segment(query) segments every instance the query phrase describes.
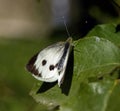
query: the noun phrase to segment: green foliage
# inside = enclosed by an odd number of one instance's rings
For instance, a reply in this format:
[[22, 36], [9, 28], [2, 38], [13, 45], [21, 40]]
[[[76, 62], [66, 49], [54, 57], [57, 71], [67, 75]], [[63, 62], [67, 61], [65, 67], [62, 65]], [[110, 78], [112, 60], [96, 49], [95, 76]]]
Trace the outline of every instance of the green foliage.
[[[51, 83], [45, 84], [47, 85], [43, 87], [43, 82], [37, 82], [32, 89], [30, 93], [31, 96], [38, 102], [46, 106], [45, 110], [49, 110], [70, 111], [119, 111], [120, 101], [120, 95], [119, 97], [120, 89], [120, 83], [119, 79], [120, 69], [120, 50], [118, 47], [120, 43], [120, 31], [116, 31], [116, 29], [117, 25], [113, 24], [108, 24], [106, 25], [99, 25], [97, 26], [92, 30], [90, 32], [87, 36], [90, 36], [82, 39], [77, 40], [73, 42], [74, 46], [74, 51], [73, 55], [74, 57], [74, 61], [73, 65], [72, 64], [72, 62], [67, 68], [66, 73], [66, 77], [65, 82], [61, 88], [58, 87], [58, 85], [53, 85], [52, 87], [45, 90], [44, 89], [45, 88]], [[73, 66], [73, 72], [73, 76], [71, 72], [71, 66]], [[72, 77], [72, 82], [70, 78], [70, 77]], [[41, 91], [42, 88], [45, 91]]]
[[[35, 111], [39, 111], [38, 109], [38, 105], [36, 108], [36, 103], [28, 94], [30, 90], [32, 85], [34, 84], [35, 80], [25, 69], [25, 66], [27, 62], [31, 55], [37, 52], [37, 51], [41, 49], [39, 48], [45, 46], [46, 42], [46, 40], [39, 40], [33, 39], [35, 40], [11, 39], [0, 39], [0, 52], [1, 50], [0, 59], [0, 111], [29, 111], [27, 110]], [[42, 108], [41, 106], [40, 108]]]

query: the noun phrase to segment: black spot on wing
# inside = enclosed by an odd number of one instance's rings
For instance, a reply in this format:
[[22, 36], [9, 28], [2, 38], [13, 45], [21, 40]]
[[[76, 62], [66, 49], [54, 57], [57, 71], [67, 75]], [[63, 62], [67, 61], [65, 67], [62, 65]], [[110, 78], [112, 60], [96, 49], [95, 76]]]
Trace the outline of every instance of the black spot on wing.
[[38, 77], [42, 77], [42, 73], [40, 73], [39, 72]]
[[36, 66], [34, 66], [31, 71], [34, 75], [38, 75], [39, 73], [37, 69], [34, 67]]
[[36, 68], [34, 64], [37, 58], [38, 54], [38, 53], [31, 58], [26, 66], [26, 69], [30, 72], [37, 76], [41, 77], [41, 73], [39, 73], [39, 72]]
[[38, 53], [31, 58], [26, 66], [27, 70], [31, 72], [31, 71], [33, 68], [33, 66], [37, 58], [38, 54]]
[[33, 66], [32, 68], [31, 66], [30, 72], [36, 76], [41, 77], [42, 76], [40, 72], [39, 74], [38, 68], [37, 70], [35, 66]]
[[49, 68], [50, 71], [54, 70], [55, 66], [54, 65], [50, 65]]
[[46, 65], [47, 61], [44, 59], [42, 62], [42, 66]]

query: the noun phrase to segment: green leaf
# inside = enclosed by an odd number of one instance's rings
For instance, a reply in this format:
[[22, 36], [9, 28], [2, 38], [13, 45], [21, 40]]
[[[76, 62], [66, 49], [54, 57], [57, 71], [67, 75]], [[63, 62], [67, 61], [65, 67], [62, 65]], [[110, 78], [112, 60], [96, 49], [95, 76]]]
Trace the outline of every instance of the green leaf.
[[[116, 67], [120, 65], [120, 52], [119, 48], [117, 48], [114, 44], [107, 40], [102, 38], [94, 37], [90, 37], [92, 38], [88, 38], [82, 39], [74, 43], [76, 44], [74, 50], [75, 50], [74, 55], [75, 53], [75, 59], [74, 74], [75, 74], [80, 77], [77, 77], [81, 79], [87, 78], [92, 76], [96, 76], [98, 77], [104, 74], [109, 73]], [[83, 73], [85, 74], [80, 74]]]
[[[59, 111], [119, 111], [119, 105], [117, 104], [120, 104], [120, 97], [118, 97], [120, 90], [120, 86], [119, 88], [120, 82], [112, 81], [108, 80], [104, 80], [102, 81], [90, 83], [89, 84], [81, 83], [80, 87], [79, 88], [78, 93], [75, 94], [77, 95], [72, 95], [75, 97], [73, 97], [74, 99], [66, 101], [66, 104], [64, 104], [61, 106], [61, 110]], [[114, 110], [110, 110], [110, 108], [112, 109]], [[114, 102], [117, 101], [118, 103]]]
[[103, 24], [105, 25], [100, 25], [94, 26], [96, 27], [92, 29], [87, 35], [89, 37], [93, 36], [97, 36], [101, 38], [105, 38], [105, 39], [109, 40], [118, 46], [120, 46], [120, 25], [114, 24]]
[[120, 91], [120, 80], [116, 80], [114, 83], [113, 87], [110, 91], [109, 90], [110, 94], [108, 102], [108, 105], [106, 107], [106, 111], [119, 111], [120, 105], [120, 95], [119, 97]]
[[[81, 39], [74, 42], [74, 53], [73, 76], [71, 72], [72, 67], [72, 65], [71, 61], [70, 61], [66, 71], [64, 83], [60, 89], [56, 83], [56, 85], [52, 85], [52, 83], [48, 83], [43, 87], [42, 82], [37, 82], [34, 86], [30, 93], [30, 94], [35, 100], [41, 104], [46, 105], [47, 108], [52, 110], [69, 111], [104, 111], [107, 109], [108, 101], [109, 103], [110, 94], [114, 92], [114, 88], [112, 87], [117, 87], [116, 84], [114, 85], [115, 80], [108, 80], [110, 79], [104, 80], [98, 80], [94, 82], [87, 81], [91, 78], [97, 78], [108, 74], [113, 72], [117, 68], [119, 68], [120, 64], [120, 51], [118, 47], [116, 46], [111, 42], [105, 39], [97, 37], [91, 37], [89, 38]], [[45, 89], [49, 86], [51, 86], [51, 88]], [[43, 88], [43, 91], [39, 90]], [[72, 82], [71, 79], [70, 79], [72, 76]], [[72, 57], [72, 56], [73, 55], [69, 56]]]

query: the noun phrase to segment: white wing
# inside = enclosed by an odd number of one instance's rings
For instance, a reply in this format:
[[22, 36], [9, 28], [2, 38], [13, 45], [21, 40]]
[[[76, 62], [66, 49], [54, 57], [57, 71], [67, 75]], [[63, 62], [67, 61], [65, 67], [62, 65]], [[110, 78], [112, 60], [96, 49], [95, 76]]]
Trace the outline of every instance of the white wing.
[[28, 72], [29, 70], [35, 78], [42, 81], [49, 82], [53, 82], [58, 80], [58, 84], [60, 87], [63, 78], [64, 76], [65, 71], [67, 63], [70, 50], [70, 41], [66, 41], [68, 42], [61, 43], [57, 43], [53, 45], [49, 46], [41, 51], [41, 52], [32, 57], [28, 64], [27, 65]]

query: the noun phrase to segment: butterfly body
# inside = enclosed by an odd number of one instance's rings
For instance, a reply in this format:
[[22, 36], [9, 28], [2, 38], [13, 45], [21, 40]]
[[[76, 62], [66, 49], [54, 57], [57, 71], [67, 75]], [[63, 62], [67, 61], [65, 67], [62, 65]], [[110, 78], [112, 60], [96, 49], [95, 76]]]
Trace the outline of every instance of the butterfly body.
[[26, 66], [27, 70], [32, 73], [32, 74], [36, 79], [47, 82], [53, 82], [58, 81], [58, 85], [60, 86], [62, 84], [64, 75], [65, 73], [66, 68], [69, 55], [69, 54], [71, 50], [72, 44], [71, 46], [72, 38], [68, 38], [66, 42], [60, 42], [49, 46], [41, 51], [31, 58], [27, 65]]

